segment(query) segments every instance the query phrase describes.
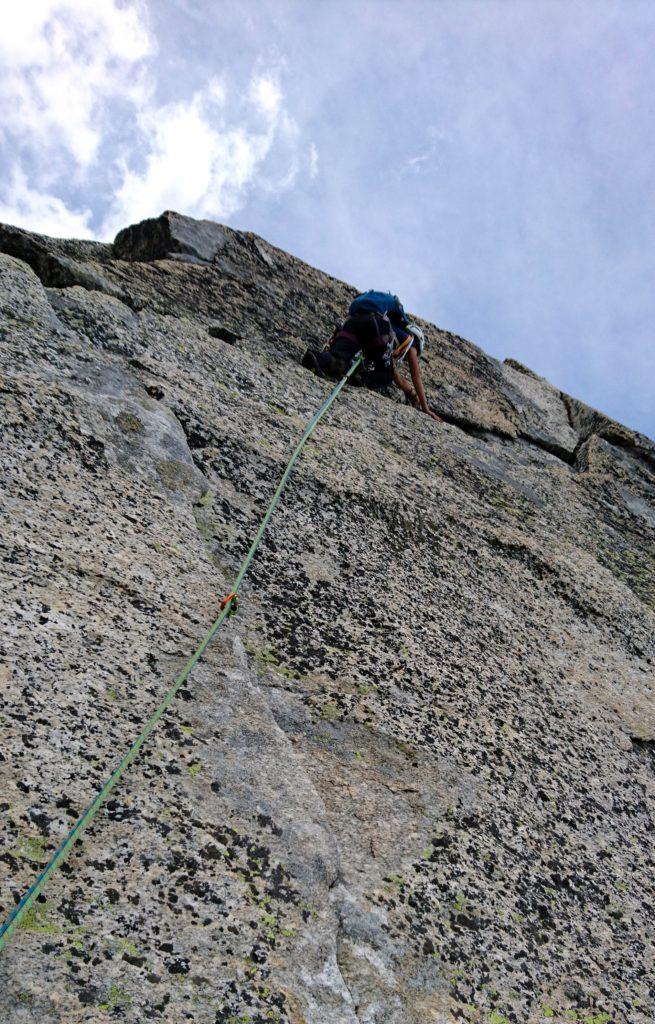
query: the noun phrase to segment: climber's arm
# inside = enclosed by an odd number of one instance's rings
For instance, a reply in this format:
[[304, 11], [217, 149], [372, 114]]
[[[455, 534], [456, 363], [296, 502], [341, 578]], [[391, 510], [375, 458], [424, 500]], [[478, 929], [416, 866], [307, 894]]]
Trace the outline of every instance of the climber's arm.
[[407, 359], [418, 402], [418, 407], [425, 413], [438, 422], [443, 422], [439, 416], [431, 410], [427, 400], [422, 380], [418, 356], [413, 346], [412, 346], [407, 354]]
[[407, 381], [404, 378], [398, 371], [394, 369], [394, 382], [403, 392], [411, 404], [416, 407], [418, 403], [418, 398], [411, 384]]

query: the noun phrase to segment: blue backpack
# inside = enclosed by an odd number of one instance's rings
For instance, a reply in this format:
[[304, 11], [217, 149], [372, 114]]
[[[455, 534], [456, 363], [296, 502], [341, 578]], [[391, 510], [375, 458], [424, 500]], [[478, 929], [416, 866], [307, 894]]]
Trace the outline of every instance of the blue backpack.
[[352, 302], [349, 309], [349, 316], [374, 312], [387, 315], [393, 325], [406, 326], [409, 322], [402, 305], [398, 297], [390, 293], [371, 290], [357, 296]]

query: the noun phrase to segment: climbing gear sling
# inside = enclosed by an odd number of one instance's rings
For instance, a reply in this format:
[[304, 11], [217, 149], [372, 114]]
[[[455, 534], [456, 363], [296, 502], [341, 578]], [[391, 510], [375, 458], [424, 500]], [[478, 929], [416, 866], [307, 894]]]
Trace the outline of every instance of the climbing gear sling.
[[221, 603], [219, 614], [194, 652], [176, 678], [162, 701], [145, 724], [141, 732], [105, 784], [59, 846], [52, 857], [0, 928], [0, 952], [4, 948], [14, 931], [20, 924], [56, 869], [63, 861], [94, 818], [102, 804], [137, 756], [141, 748], [152, 733], [157, 723], [169, 707], [178, 692], [200, 660], [225, 619], [238, 610], [238, 592], [293, 468], [307, 441], [362, 361], [362, 355], [357, 353], [349, 369], [308, 423], [302, 437], [293, 452], [230, 591]]

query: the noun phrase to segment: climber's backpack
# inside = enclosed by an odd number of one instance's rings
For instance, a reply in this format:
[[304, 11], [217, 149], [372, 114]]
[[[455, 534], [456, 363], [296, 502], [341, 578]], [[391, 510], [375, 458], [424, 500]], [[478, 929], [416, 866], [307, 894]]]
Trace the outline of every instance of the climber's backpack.
[[357, 296], [352, 302], [349, 309], [349, 316], [358, 315], [364, 313], [378, 313], [387, 316], [393, 325], [404, 327], [409, 322], [399, 298], [392, 294], [371, 290]]
[[395, 335], [388, 317], [377, 312], [358, 312], [350, 314], [344, 324], [336, 329], [327, 346], [332, 349], [336, 347], [342, 349], [345, 341], [346, 347], [351, 346], [353, 351], [361, 350], [366, 363], [373, 362], [379, 367], [392, 367], [392, 354]]

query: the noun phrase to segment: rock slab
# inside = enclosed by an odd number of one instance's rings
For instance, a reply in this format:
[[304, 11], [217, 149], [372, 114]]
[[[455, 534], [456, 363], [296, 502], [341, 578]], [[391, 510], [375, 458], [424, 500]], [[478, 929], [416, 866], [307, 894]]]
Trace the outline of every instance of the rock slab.
[[[20, 1024], [191, 1022], [198, 1024], [567, 1024], [652, 1024], [654, 885], [652, 833], [654, 796], [655, 474], [652, 443], [513, 363], [500, 363], [467, 341], [428, 324], [424, 377], [441, 426], [394, 400], [347, 388], [303, 455], [241, 593], [241, 604], [71, 858], [53, 879], [0, 959], [0, 1020]], [[346, 310], [354, 290], [248, 233], [168, 213], [120, 232], [114, 247], [41, 237], [0, 225], [0, 464], [2, 471], [0, 694], [0, 910], [7, 914], [119, 760], [215, 617], [304, 425], [330, 388], [298, 365], [306, 343], [320, 344]]]

